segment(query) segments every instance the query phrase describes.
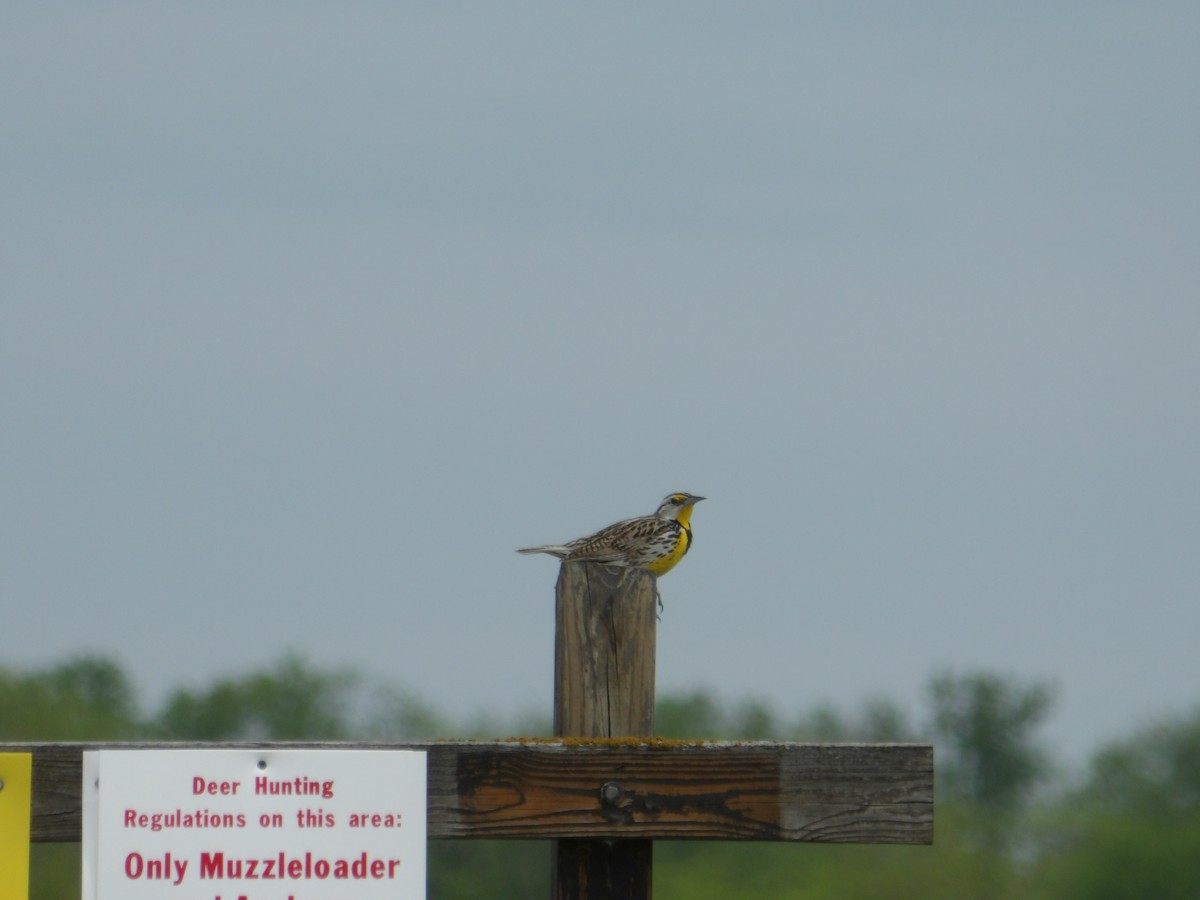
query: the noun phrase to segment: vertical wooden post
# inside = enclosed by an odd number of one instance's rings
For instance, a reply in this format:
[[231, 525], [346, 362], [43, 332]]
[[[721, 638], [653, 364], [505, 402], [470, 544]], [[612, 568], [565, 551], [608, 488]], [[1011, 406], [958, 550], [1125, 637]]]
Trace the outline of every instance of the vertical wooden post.
[[[554, 723], [557, 737], [653, 737], [657, 578], [648, 570], [612, 567], [586, 562], [565, 562], [561, 566], [556, 592]], [[552, 887], [554, 900], [650, 900], [652, 886], [652, 841], [626, 840], [605, 841], [561, 840], [555, 842]]]

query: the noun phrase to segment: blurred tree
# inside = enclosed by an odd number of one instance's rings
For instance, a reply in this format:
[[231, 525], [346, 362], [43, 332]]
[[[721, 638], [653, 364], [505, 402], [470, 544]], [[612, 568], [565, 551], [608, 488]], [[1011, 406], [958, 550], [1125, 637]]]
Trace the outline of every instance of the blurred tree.
[[1093, 758], [1086, 784], [1057, 803], [1039, 841], [1041, 852], [1030, 881], [1036, 886], [1035, 896], [1049, 898], [1099, 898], [1151, 897], [1172, 900], [1200, 897], [1200, 761], [1200, 708], [1190, 714], [1151, 725], [1132, 736], [1101, 749]]
[[406, 689], [389, 685], [381, 685], [374, 689], [359, 738], [386, 741], [405, 740], [428, 740], [449, 735], [456, 732], [433, 707]]
[[738, 740], [764, 740], [779, 739], [780, 730], [773, 712], [765, 702], [749, 697], [735, 705], [729, 718], [729, 728], [728, 738]]
[[655, 710], [655, 731], [660, 735], [673, 738], [702, 740], [726, 738], [724, 717], [717, 701], [710, 692], [697, 690], [692, 692], [671, 694], [658, 697]]
[[108, 740], [135, 738], [145, 733], [147, 727], [140, 719], [135, 692], [126, 675], [115, 662], [99, 656], [86, 656], [40, 671], [25, 673], [0, 670], [0, 739], [13, 741], [44, 740]]
[[971, 880], [961, 886], [965, 894], [978, 898], [997, 898], [1011, 895], [1008, 861], [1032, 792], [1048, 773], [1048, 760], [1032, 736], [1051, 706], [1052, 690], [1044, 684], [1024, 685], [996, 674], [980, 673], [959, 676], [944, 672], [932, 678], [929, 688], [933, 733], [939, 746], [935, 771], [938, 782], [939, 822], [953, 809], [965, 842], [976, 849]]
[[915, 739], [906, 714], [899, 706], [886, 699], [876, 699], [867, 703], [859, 714], [848, 715], [829, 704], [823, 704], [787, 723], [781, 721], [769, 704], [758, 698], [746, 698], [728, 706], [706, 689], [660, 696], [656, 706], [656, 733], [668, 737], [720, 740], [785, 740], [817, 742], [874, 741], [909, 741]]
[[828, 703], [822, 703], [810, 711], [799, 716], [792, 730], [792, 736], [794, 740], [810, 742], [843, 742], [851, 740], [853, 728], [844, 713]]
[[848, 714], [828, 704], [819, 705], [809, 712], [800, 715], [789, 731], [789, 737], [794, 740], [816, 742], [846, 742], [869, 741], [894, 742], [915, 740], [914, 732], [908, 723], [908, 717], [902, 708], [890, 700], [875, 698], [867, 702], [859, 712]]
[[1084, 795], [1089, 801], [1126, 814], [1142, 814], [1164, 819], [1175, 817], [1191, 819], [1200, 814], [1200, 708], [1190, 715], [1170, 720], [1145, 728], [1129, 739], [1115, 743], [1101, 750], [1093, 759], [1090, 779]]
[[[145, 736], [149, 728], [140, 718], [134, 689], [124, 671], [113, 661], [99, 656], [83, 656], [46, 669], [23, 673], [0, 669], [0, 740], [15, 741], [128, 740]], [[30, 857], [30, 895], [33, 900], [46, 900], [79, 895], [80, 857], [78, 845], [34, 844]]]
[[955, 675], [943, 672], [932, 679], [929, 690], [934, 731], [945, 752], [938, 759], [938, 773], [948, 794], [980, 805], [991, 815], [1015, 812], [1047, 772], [1047, 760], [1042, 750], [1034, 743], [1032, 733], [1042, 722], [1052, 703], [1053, 691], [1045, 684], [1022, 685], [996, 674]]
[[213, 740], [258, 739], [266, 740], [345, 739], [351, 733], [352, 691], [359, 678], [349, 670], [322, 672], [294, 654], [288, 654], [271, 668], [258, 671], [242, 678], [222, 680], [206, 691], [177, 690], [169, 699], [160, 719], [162, 735], [174, 739]]
[[917, 737], [910, 725], [908, 717], [903, 709], [895, 703], [885, 698], [876, 698], [867, 702], [864, 708], [859, 726], [860, 740], [886, 742], [909, 742], [916, 741]]

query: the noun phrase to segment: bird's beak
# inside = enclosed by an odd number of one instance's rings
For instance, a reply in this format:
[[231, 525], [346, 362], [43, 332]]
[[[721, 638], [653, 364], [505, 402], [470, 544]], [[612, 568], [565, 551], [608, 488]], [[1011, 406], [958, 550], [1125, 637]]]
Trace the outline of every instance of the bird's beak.
[[693, 495], [689, 495], [688, 501], [688, 505], [693, 505], [698, 502], [706, 499], [708, 499], [702, 496]]

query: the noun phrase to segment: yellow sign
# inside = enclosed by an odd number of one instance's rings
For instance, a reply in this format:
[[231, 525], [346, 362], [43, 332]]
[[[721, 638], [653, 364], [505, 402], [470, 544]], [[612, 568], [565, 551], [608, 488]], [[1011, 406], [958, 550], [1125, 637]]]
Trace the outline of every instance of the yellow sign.
[[32, 755], [28, 753], [0, 753], [0, 899], [5, 900], [26, 900], [28, 895], [31, 801], [31, 773]]

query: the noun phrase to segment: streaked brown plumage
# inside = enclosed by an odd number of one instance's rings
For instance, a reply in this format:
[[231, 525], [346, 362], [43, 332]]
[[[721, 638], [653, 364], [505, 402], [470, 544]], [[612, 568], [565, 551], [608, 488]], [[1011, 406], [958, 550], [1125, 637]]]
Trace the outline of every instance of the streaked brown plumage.
[[668, 495], [653, 515], [627, 519], [609, 526], [591, 535], [579, 538], [562, 545], [548, 545], [519, 549], [520, 553], [546, 553], [564, 560], [585, 560], [620, 566], [643, 567], [661, 575], [673, 568], [690, 548], [693, 540], [690, 521], [693, 505], [706, 498], [682, 492]]

